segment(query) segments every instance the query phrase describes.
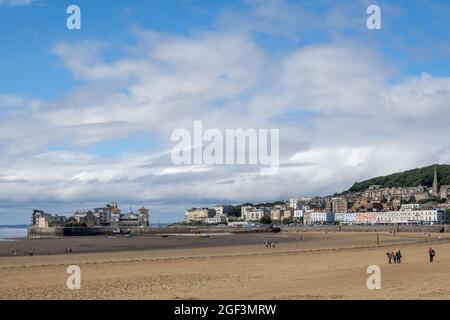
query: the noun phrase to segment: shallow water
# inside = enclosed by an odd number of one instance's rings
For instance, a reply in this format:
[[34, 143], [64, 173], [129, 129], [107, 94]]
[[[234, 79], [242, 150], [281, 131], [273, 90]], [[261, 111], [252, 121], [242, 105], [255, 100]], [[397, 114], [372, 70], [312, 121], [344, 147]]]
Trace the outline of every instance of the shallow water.
[[12, 241], [12, 239], [17, 238], [26, 238], [27, 234], [27, 228], [0, 228], [0, 241]]

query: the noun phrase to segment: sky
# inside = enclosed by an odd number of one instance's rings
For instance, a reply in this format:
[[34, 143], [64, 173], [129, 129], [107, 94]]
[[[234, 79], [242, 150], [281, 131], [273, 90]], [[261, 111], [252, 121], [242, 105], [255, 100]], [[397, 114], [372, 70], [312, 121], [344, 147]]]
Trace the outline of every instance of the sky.
[[[122, 209], [148, 206], [152, 222], [172, 222], [181, 220], [185, 209], [222, 203], [267, 202], [298, 196], [328, 195], [348, 189], [356, 181], [436, 163], [450, 163], [450, 139], [448, 121], [450, 117], [450, 0], [353, 1], [289, 1], [275, 0], [219, 1], [215, 0], [131, 1], [0, 0], [0, 225], [29, 223], [32, 208], [68, 215], [76, 210], [93, 208], [116, 200]], [[280, 169], [275, 174], [263, 175], [256, 165], [175, 165], [171, 159], [174, 144], [170, 134], [181, 127], [192, 131], [194, 121], [202, 121], [205, 128], [226, 129], [280, 129]], [[78, 5], [81, 10], [81, 30], [69, 30], [66, 26], [68, 5]], [[380, 6], [382, 29], [367, 29], [367, 7], [373, 4]]]

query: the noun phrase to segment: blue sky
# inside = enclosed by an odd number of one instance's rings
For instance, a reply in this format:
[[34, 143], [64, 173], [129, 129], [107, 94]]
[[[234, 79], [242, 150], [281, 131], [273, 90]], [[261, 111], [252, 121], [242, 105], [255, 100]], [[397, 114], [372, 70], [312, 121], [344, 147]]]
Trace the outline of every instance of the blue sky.
[[[218, 201], [237, 202], [274, 200], [300, 194], [325, 194], [344, 189], [357, 179], [447, 160], [449, 147], [445, 141], [431, 143], [427, 151], [422, 146], [430, 130], [447, 134], [442, 118], [448, 110], [442, 101], [447, 101], [450, 70], [450, 1], [261, 1], [257, 0], [239, 1], [124, 1], [0, 0], [0, 120], [2, 127], [0, 142], [0, 223], [27, 223], [30, 207], [45, 202], [49, 211], [69, 211], [83, 204], [101, 203], [119, 199], [125, 206], [147, 204], [160, 222], [181, 219], [184, 206], [211, 205]], [[203, 119], [210, 127], [227, 128], [231, 126], [276, 127], [282, 129], [282, 160], [317, 164], [316, 168], [285, 166], [296, 171], [282, 173], [271, 181], [242, 172], [242, 168], [217, 168], [195, 169], [189, 173], [174, 171], [167, 159], [171, 131], [181, 126], [191, 128], [193, 120]], [[369, 4], [379, 4], [382, 15], [382, 30], [368, 30], [366, 9]], [[68, 30], [66, 8], [72, 4], [80, 5], [82, 15], [82, 30]], [[378, 152], [384, 145], [388, 154], [406, 145], [407, 160], [396, 158], [386, 165]], [[262, 193], [253, 191], [255, 186], [263, 188], [269, 183], [275, 187]], [[326, 160], [329, 154], [343, 155], [333, 163]], [[297, 177], [286, 183], [286, 177]]]
[[[137, 1], [117, 0], [113, 2], [104, 0], [88, 1], [38, 0], [27, 6], [9, 6], [3, 5], [0, 11], [0, 37], [5, 49], [0, 51], [0, 65], [3, 75], [0, 79], [0, 87], [5, 91], [44, 99], [61, 97], [79, 84], [54, 56], [51, 49], [53, 44], [62, 40], [79, 41], [90, 39], [100, 39], [118, 47], [136, 42], [132, 31], [135, 27], [177, 34], [185, 34], [198, 30], [216, 28], [215, 17], [225, 11], [247, 12], [249, 8], [244, 1], [201, 1], [191, 0], [169, 1]], [[369, 2], [379, 4], [383, 9], [383, 4], [396, 7], [382, 12], [383, 31], [369, 32], [365, 27], [365, 3], [356, 1], [341, 1], [342, 6], [352, 6], [351, 11], [361, 22], [359, 26], [345, 28], [338, 36], [355, 38], [369, 46], [381, 46], [384, 54], [398, 64], [401, 74], [413, 74], [426, 71], [435, 75], [447, 75], [450, 68], [450, 50], [448, 43], [450, 20], [447, 16], [449, 1], [391, 1]], [[292, 30], [306, 39], [293, 42], [295, 46], [303, 42], [314, 43], [327, 38], [326, 32], [310, 29], [306, 23], [302, 25], [300, 16], [298, 30]], [[65, 9], [72, 4], [78, 4], [82, 10], [82, 30], [70, 31], [65, 28], [67, 16]], [[253, 35], [262, 45], [273, 46], [272, 50], [281, 50], [292, 45], [292, 41], [274, 36], [268, 36], [257, 32]], [[335, 5], [330, 1], [291, 1], [291, 3], [307, 3], [318, 18]], [[120, 56], [121, 52], [111, 47], [103, 58]], [[44, 74], [46, 81], [41, 81]]]

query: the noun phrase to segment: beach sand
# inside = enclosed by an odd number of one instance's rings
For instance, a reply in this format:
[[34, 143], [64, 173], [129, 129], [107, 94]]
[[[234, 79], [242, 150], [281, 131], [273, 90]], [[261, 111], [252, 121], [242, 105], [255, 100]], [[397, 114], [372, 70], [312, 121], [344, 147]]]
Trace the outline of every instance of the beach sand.
[[[122, 250], [120, 245], [114, 244], [108, 249], [103, 239], [91, 237], [89, 250], [84, 253], [28, 256], [0, 256], [0, 299], [320, 299], [450, 299], [450, 237], [446, 234], [433, 234], [430, 239], [421, 234], [398, 233], [395, 237], [387, 233], [380, 233], [380, 247], [376, 246], [376, 233], [283, 233], [278, 234], [218, 235], [207, 238], [187, 237], [137, 239], [152, 247], [153, 242], [160, 244], [161, 239], [173, 244], [167, 249], [162, 245], [143, 250]], [[81, 267], [81, 290], [68, 290], [66, 286], [66, 267], [74, 264]], [[366, 281], [369, 276], [366, 271], [369, 265], [378, 265], [381, 269], [381, 290], [367, 290]], [[401, 248], [403, 257], [402, 264], [387, 264], [386, 252]], [[428, 262], [428, 248], [431, 244], [438, 254], [433, 263]], [[259, 243], [264, 239], [278, 242], [276, 248], [267, 248]], [[59, 251], [58, 239], [46, 241], [49, 253], [56, 246]], [[21, 246], [35, 245], [45, 243], [41, 242], [22, 242]], [[85, 239], [71, 239], [74, 245], [77, 241], [84, 243]], [[124, 242], [131, 239], [115, 239]]]

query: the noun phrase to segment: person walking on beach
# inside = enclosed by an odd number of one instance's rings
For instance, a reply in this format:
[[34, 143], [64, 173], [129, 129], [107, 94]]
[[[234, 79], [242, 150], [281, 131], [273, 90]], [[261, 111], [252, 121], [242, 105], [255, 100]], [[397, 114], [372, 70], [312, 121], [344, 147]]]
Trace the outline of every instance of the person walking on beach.
[[433, 261], [435, 255], [435, 252], [430, 246], [429, 251], [429, 256], [430, 262], [434, 262]]
[[391, 264], [392, 262], [392, 256], [390, 252], [387, 252], [386, 254], [388, 258], [388, 263]]
[[402, 257], [400, 249], [398, 249], [396, 253], [397, 263], [401, 263], [401, 259]]
[[397, 257], [395, 253], [393, 252], [391, 252], [391, 257], [393, 258], [395, 265], [397, 262]]

